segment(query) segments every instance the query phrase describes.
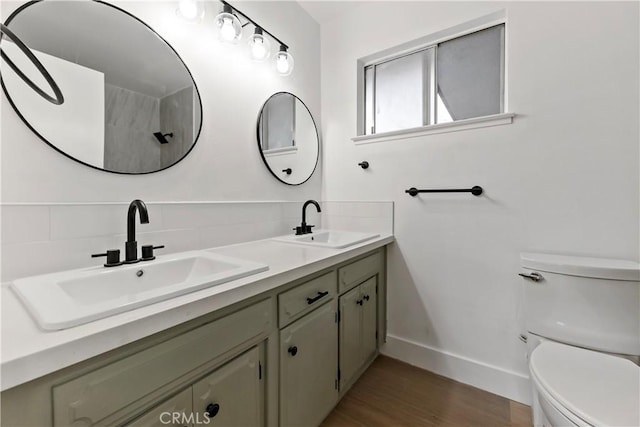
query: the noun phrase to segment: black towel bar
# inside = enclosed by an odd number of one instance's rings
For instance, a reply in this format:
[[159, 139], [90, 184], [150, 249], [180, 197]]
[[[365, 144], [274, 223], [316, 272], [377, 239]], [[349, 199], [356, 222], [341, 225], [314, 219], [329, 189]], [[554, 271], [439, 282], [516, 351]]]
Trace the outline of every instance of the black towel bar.
[[471, 193], [476, 196], [482, 195], [483, 191], [482, 187], [478, 186], [475, 186], [469, 189], [417, 189], [414, 187], [404, 191], [413, 197], [414, 197], [419, 193], [447, 193], [452, 192], [456, 193], [463, 192], [467, 192]]

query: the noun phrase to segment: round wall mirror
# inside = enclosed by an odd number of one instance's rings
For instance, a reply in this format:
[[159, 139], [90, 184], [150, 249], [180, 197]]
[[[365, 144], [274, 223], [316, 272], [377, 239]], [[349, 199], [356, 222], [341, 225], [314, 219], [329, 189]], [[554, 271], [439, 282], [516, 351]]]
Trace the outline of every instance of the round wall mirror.
[[[202, 107], [197, 87], [187, 67], [172, 47], [146, 24], [126, 11], [100, 1], [43, 0], [28, 2], [15, 11], [4, 24], [25, 43], [42, 63], [58, 85], [64, 97], [63, 105], [54, 105], [37, 94], [11, 69], [3, 66], [2, 87], [13, 108], [28, 127], [45, 142], [63, 154], [85, 165], [110, 172], [129, 174], [145, 174], [168, 168], [181, 160], [190, 152], [199, 136], [202, 120]], [[2, 39], [2, 49], [21, 70], [37, 83], [42, 79], [28, 60], [10, 40]]]
[[319, 140], [316, 126], [310, 112], [304, 103], [296, 96], [287, 92], [278, 92], [270, 97], [264, 104], [260, 112], [257, 124], [257, 131], [258, 147], [265, 164], [274, 177], [287, 185], [298, 185], [307, 181], [312, 175], [317, 165], [319, 154]]

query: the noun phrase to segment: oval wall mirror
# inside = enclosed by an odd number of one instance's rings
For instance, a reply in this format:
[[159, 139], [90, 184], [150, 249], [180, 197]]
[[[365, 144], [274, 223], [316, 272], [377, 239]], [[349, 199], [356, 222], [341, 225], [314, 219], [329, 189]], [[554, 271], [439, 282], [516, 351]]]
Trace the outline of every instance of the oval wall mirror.
[[[12, 106], [27, 126], [46, 143], [70, 158], [88, 166], [110, 172], [126, 174], [145, 174], [165, 169], [179, 162], [190, 152], [199, 136], [202, 120], [202, 107], [197, 87], [187, 67], [172, 47], [146, 24], [126, 11], [100, 1], [37, 0], [25, 4], [15, 11], [5, 23], [33, 52], [44, 65], [60, 88], [65, 100], [63, 105], [53, 105], [34, 92], [8, 66], [2, 69], [2, 87]], [[2, 40], [2, 49], [22, 71], [36, 82], [43, 78], [30, 72], [34, 69], [9, 40]]]
[[309, 110], [299, 98], [289, 92], [278, 92], [270, 97], [264, 104], [260, 112], [257, 124], [257, 131], [258, 147], [265, 164], [274, 177], [287, 185], [299, 185], [307, 181], [312, 175], [317, 165], [319, 154], [319, 140], [316, 126]]

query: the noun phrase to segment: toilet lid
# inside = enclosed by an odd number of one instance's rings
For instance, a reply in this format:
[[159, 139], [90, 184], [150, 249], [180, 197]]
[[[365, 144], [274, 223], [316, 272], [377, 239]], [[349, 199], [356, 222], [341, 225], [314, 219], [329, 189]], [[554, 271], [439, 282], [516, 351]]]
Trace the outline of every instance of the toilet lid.
[[544, 342], [534, 349], [530, 358], [530, 370], [536, 381], [564, 408], [591, 425], [624, 426], [640, 426], [640, 367], [628, 360], [618, 357], [584, 349], [552, 342]]

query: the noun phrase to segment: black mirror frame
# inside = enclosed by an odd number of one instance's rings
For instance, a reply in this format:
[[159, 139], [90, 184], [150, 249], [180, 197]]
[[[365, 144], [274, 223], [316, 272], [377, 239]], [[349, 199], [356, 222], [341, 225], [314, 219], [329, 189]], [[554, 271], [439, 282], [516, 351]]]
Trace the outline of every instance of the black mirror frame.
[[[265, 165], [269, 172], [279, 181], [290, 186], [298, 186], [303, 184], [310, 180], [317, 168], [319, 162], [321, 146], [319, 132], [314, 118], [306, 104], [298, 97], [294, 94], [285, 91], [281, 91], [273, 94], [264, 102], [258, 114], [258, 118], [256, 124], [256, 138], [258, 150]], [[318, 151], [313, 169], [307, 178], [303, 181], [299, 183], [290, 183], [282, 180], [270, 167], [263, 153], [260, 138], [260, 120], [263, 110], [270, 99], [279, 94], [287, 94], [292, 96], [300, 102], [305, 108], [309, 114], [313, 123], [318, 147]]]
[[[168, 48], [172, 51], [183, 65], [193, 83], [194, 89], [198, 97], [198, 101], [200, 106], [200, 120], [199, 127], [192, 144], [188, 151], [179, 159], [170, 165], [163, 168], [152, 171], [144, 172], [123, 172], [107, 170], [87, 163], [76, 158], [68, 154], [57, 147], [38, 132], [28, 121], [18, 109], [8, 92], [1, 74], [0, 77], [0, 84], [6, 97], [13, 109], [23, 122], [35, 135], [52, 148], [66, 157], [74, 161], [83, 165], [99, 171], [121, 175], [145, 175], [159, 172], [174, 166], [179, 163], [190, 154], [198, 141], [202, 129], [203, 121], [203, 108], [199, 90], [191, 72], [184, 61], [173, 47], [158, 33], [153, 28], [131, 13], [124, 10], [103, 0], [89, 0], [91, 1], [115, 9], [137, 21], [156, 35], [161, 42], [165, 43]], [[7, 19], [4, 24], [7, 27], [14, 18], [22, 11], [26, 8], [45, 0], [32, 0], [17, 8]]]

